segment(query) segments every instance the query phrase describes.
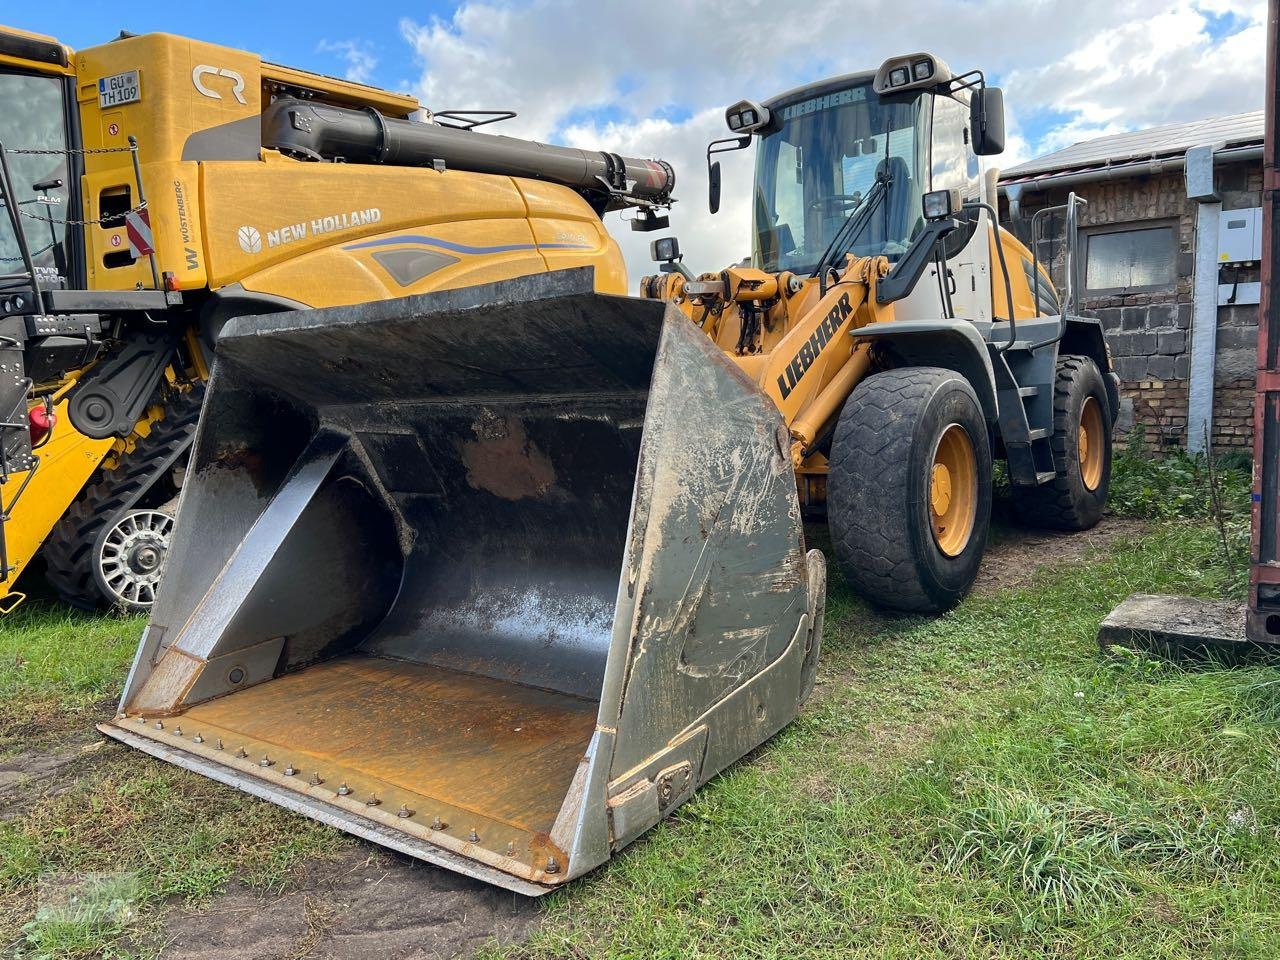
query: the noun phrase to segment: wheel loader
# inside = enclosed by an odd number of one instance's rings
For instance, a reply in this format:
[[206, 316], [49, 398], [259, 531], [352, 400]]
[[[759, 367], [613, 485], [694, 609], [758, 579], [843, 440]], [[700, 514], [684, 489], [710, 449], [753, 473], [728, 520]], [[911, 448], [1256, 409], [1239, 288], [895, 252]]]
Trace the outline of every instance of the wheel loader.
[[171, 541], [176, 502], [218, 334], [231, 316], [370, 301], [590, 264], [598, 291], [622, 293], [626, 283], [620, 253], [601, 225], [600, 213], [632, 208], [637, 226], [657, 225], [675, 179], [669, 165], [494, 136], [475, 128], [510, 115], [496, 111], [425, 113], [417, 99], [265, 62], [250, 53], [169, 35], [127, 36], [77, 53], [46, 37], [0, 27], [0, 364], [6, 374], [0, 388], [0, 611], [16, 607], [38, 551], [52, 586], [70, 603], [145, 611], [152, 605]]
[[889, 59], [878, 70], [822, 80], [762, 102], [743, 100], [725, 111], [730, 136], [707, 147], [711, 211], [719, 207], [721, 153], [757, 146], [753, 198], [754, 245], [748, 261], [694, 277], [672, 236], [652, 242], [663, 272], [642, 280], [642, 294], [675, 305], [773, 401], [789, 427], [788, 445], [806, 515], [827, 520], [838, 570], [872, 604], [904, 611], [939, 612], [957, 603], [974, 583], [988, 535], [995, 459], [1004, 461], [1016, 515], [1031, 524], [1066, 530], [1089, 528], [1100, 519], [1108, 495], [1113, 424], [1120, 400], [1099, 321], [1078, 315], [1074, 290], [1076, 197], [1062, 213], [1065, 295], [1060, 297], [1033, 242], [1031, 250], [998, 224], [994, 170], [983, 170], [983, 159], [1003, 151], [1003, 96], [978, 70], [955, 75], [936, 55], [922, 53]]
[[[529, 895], [542, 894], [601, 864], [793, 718], [814, 684], [825, 604], [825, 561], [806, 547], [786, 428], [775, 405], [673, 305], [628, 296], [620, 249], [600, 224], [603, 210], [630, 207], [640, 227], [662, 226], [675, 174], [662, 162], [551, 147], [469, 129], [494, 115], [441, 112], [423, 121], [414, 100], [261, 62], [250, 54], [162, 35], [130, 37], [72, 55], [49, 39], [3, 33], [0, 54], [27, 86], [17, 105], [45, 105], [16, 143], [1, 119], [0, 178], [16, 266], [0, 297], [5, 390], [3, 491], [11, 566], [23, 562], [58, 516], [121, 516], [102, 551], [126, 558], [157, 593], [115, 717], [99, 729], [132, 747], [386, 846]], [[169, 468], [183, 462], [175, 524], [136, 519], [138, 510], [173, 515], [135, 496], [146, 466], [114, 483], [159, 429]], [[193, 428], [188, 457], [163, 424]], [[123, 466], [101, 467], [108, 450]]]

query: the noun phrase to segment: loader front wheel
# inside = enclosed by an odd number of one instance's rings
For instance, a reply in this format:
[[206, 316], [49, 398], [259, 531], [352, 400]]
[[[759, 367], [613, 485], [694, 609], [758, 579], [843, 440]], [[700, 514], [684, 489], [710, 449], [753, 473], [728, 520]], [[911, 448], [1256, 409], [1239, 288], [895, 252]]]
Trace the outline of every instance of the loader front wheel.
[[972, 587], [985, 548], [991, 508], [992, 462], [985, 419], [973, 389], [963, 376], [947, 369], [919, 367], [874, 374], [858, 385], [843, 406], [832, 443], [828, 482], [828, 520], [838, 568], [851, 586], [873, 605], [911, 612], [940, 612], [956, 604]]
[[1086, 356], [1064, 355], [1058, 359], [1055, 383], [1052, 446], [1055, 478], [1037, 487], [1013, 487], [1013, 506], [1020, 520], [1030, 526], [1070, 531], [1088, 530], [1100, 521], [1108, 498], [1112, 455], [1112, 428], [1109, 403], [1103, 378], [1094, 360]]

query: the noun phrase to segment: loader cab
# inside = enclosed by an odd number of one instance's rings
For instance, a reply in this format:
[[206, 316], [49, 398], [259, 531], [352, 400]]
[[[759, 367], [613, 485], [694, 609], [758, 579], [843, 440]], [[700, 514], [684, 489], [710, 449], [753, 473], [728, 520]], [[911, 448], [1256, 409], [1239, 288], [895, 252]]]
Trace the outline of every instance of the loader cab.
[[26, 273], [14, 221], [22, 231], [39, 281], [43, 287], [83, 287], [82, 247], [77, 231], [67, 222], [78, 218], [79, 157], [68, 149], [78, 145], [73, 78], [69, 75], [66, 49], [54, 41], [30, 35], [0, 32], [0, 140], [14, 196], [3, 201], [14, 206], [0, 215], [0, 285]]
[[[878, 71], [847, 75], [798, 88], [759, 105], [745, 100], [726, 112], [729, 129], [739, 135], [730, 149], [758, 141], [753, 196], [753, 265], [767, 271], [811, 272], [845, 222], [869, 194], [878, 178], [888, 178], [887, 192], [876, 214], [849, 249], [858, 256], [883, 255], [896, 262], [924, 227], [921, 202], [925, 192], [957, 188], [964, 202], [981, 200], [983, 176], [979, 151], [994, 152], [1002, 137], [994, 117], [987, 143], [981, 143], [970, 106], [975, 83], [954, 77], [938, 58], [918, 54], [886, 62]], [[973, 237], [978, 217], [966, 217], [965, 227], [947, 240], [948, 257], [968, 245]]]

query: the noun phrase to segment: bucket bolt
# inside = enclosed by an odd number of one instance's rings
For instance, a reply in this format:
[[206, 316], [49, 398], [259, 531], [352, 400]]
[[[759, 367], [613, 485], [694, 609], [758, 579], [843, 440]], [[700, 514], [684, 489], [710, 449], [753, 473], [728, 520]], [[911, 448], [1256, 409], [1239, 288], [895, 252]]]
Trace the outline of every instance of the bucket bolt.
[[475, 843], [479, 841], [479, 837], [477, 832], [475, 828], [472, 828], [468, 836], [468, 842]]
[[506, 855], [509, 857], [514, 857], [516, 850], [516, 845], [514, 841], [509, 841], [506, 846]]
[[397, 812], [397, 816], [401, 818], [408, 818], [414, 816], [414, 811], [403, 804], [402, 804]]
[[273, 765], [275, 761], [271, 760], [268, 755], [264, 754], [262, 758], [258, 763], [259, 766], [265, 768], [269, 767]]
[[204, 739], [201, 734], [197, 732], [192, 738], [194, 743], [199, 744], [203, 743]]
[[369, 798], [365, 802], [366, 806], [372, 807], [380, 805], [382, 801], [373, 794], [370, 794]]
[[336, 792], [338, 796], [347, 796], [352, 792], [349, 786], [343, 781], [338, 788]]
[[548, 857], [545, 868], [545, 872], [549, 874], [554, 874], [559, 872], [560, 866], [557, 860], [553, 857]]
[[282, 772], [284, 776], [288, 776], [291, 777], [296, 775], [298, 771], [297, 771], [290, 762]]
[[175, 736], [181, 737], [183, 735], [181, 725], [176, 726], [173, 732]]
[[242, 745], [236, 752], [235, 757], [239, 759], [243, 759], [247, 758], [247, 753]]
[[154, 726], [155, 730], [164, 730], [163, 720], [157, 720]]
[[309, 780], [310, 785], [317, 786], [324, 783], [324, 779], [319, 776], [318, 770], [312, 774]]
[[216, 749], [220, 751], [224, 749], [224, 744], [222, 739], [218, 738], [216, 741]]
[[432, 830], [441, 831], [447, 828], [448, 825], [438, 816], [432, 819], [431, 828]]

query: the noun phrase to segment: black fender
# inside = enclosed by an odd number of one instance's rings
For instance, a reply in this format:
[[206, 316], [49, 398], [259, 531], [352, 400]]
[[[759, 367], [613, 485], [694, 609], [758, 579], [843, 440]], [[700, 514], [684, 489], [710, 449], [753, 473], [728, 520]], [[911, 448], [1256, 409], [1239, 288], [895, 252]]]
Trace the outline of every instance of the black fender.
[[1086, 356], [1094, 360], [1103, 376], [1111, 412], [1111, 419], [1114, 424], [1120, 408], [1119, 382], [1117, 376], [1112, 369], [1101, 321], [1092, 317], [1068, 316], [1058, 352]]
[[986, 341], [971, 322], [941, 318], [925, 320], [897, 320], [871, 324], [851, 331], [852, 337], [884, 347], [896, 366], [931, 366], [954, 370], [969, 381], [980, 401], [985, 418], [993, 424], [999, 419], [995, 377]]

